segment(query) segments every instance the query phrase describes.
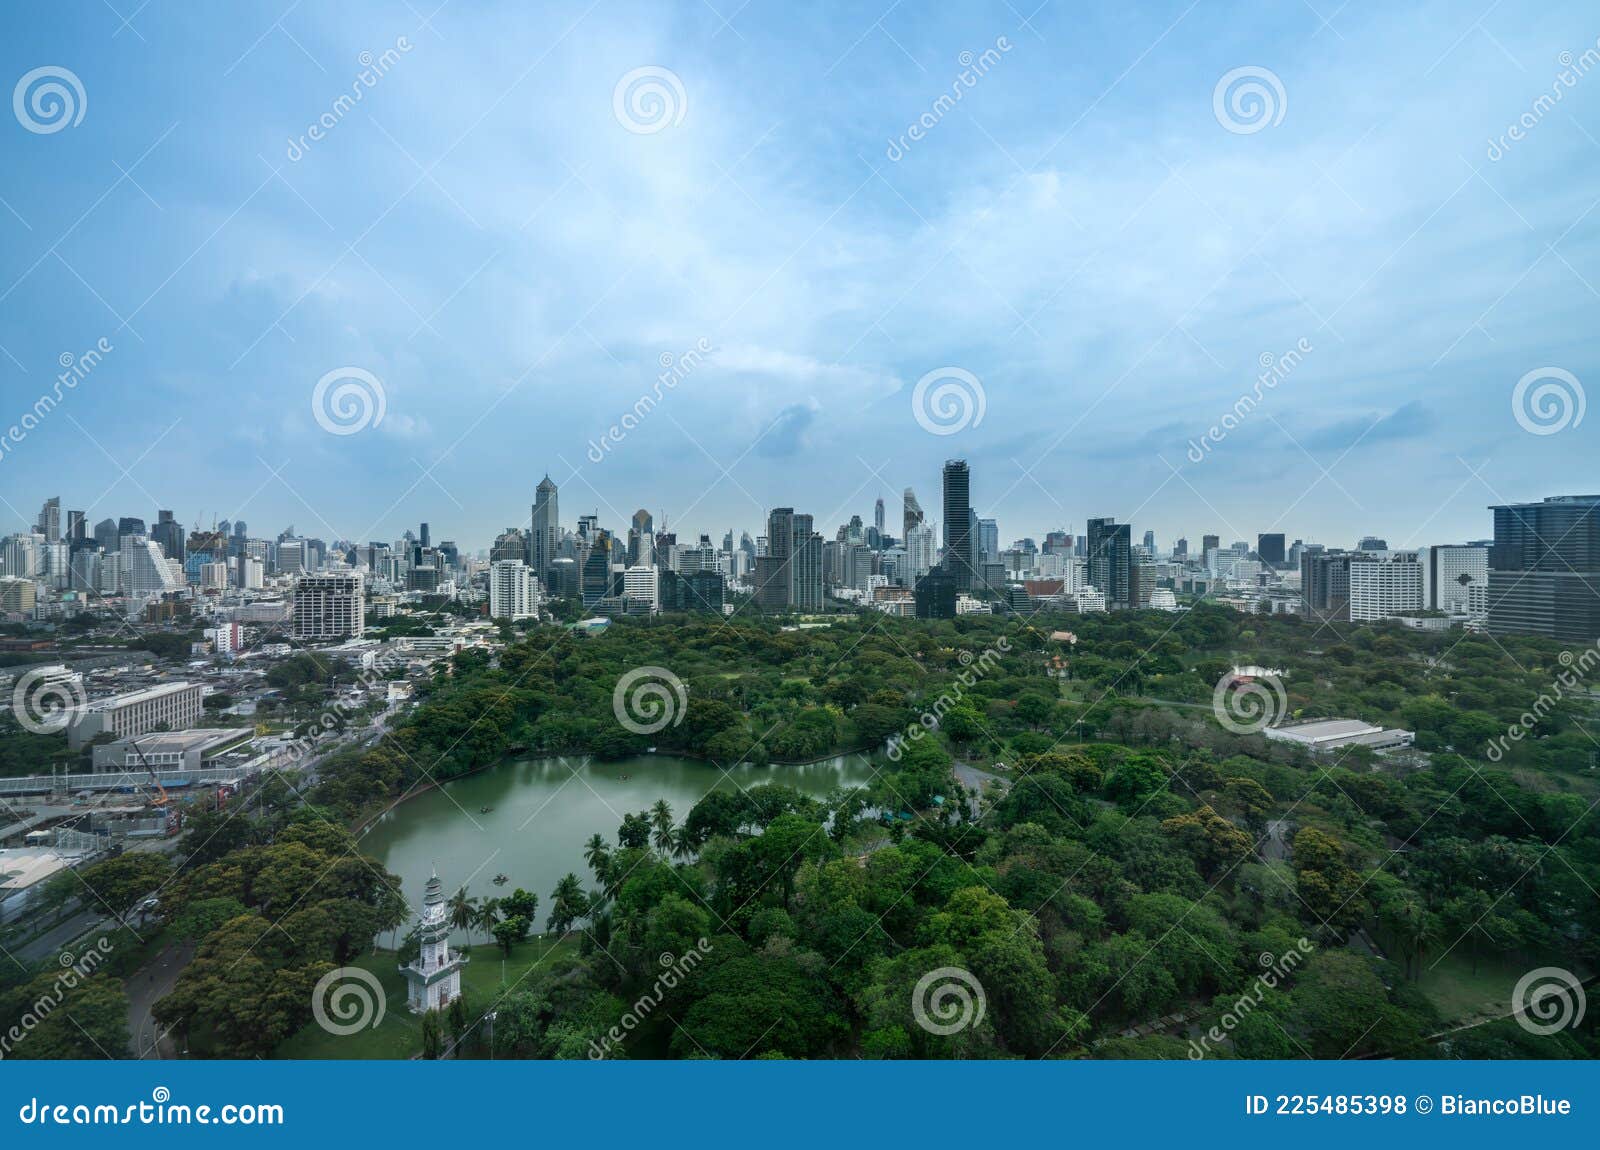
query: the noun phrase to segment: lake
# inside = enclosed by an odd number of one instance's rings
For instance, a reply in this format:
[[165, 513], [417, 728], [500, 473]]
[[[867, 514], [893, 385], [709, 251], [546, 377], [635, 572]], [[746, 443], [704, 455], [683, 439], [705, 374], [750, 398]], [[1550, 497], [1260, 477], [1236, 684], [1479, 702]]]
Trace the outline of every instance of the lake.
[[[708, 763], [661, 755], [649, 755], [607, 762], [579, 756], [512, 760], [412, 797], [381, 817], [361, 837], [359, 849], [402, 878], [402, 892], [415, 910], [430, 872], [436, 868], [448, 895], [464, 884], [473, 897], [500, 897], [520, 886], [538, 895], [540, 929], [556, 882], [569, 871], [577, 874], [589, 888], [594, 880], [584, 860], [583, 846], [597, 832], [615, 849], [617, 830], [625, 813], [648, 810], [658, 799], [667, 799], [679, 823], [707, 793], [781, 782], [820, 799], [836, 786], [866, 785], [874, 771], [865, 756], [849, 755], [800, 766], [741, 766], [727, 773]], [[510, 880], [498, 888], [492, 881], [499, 872]]]

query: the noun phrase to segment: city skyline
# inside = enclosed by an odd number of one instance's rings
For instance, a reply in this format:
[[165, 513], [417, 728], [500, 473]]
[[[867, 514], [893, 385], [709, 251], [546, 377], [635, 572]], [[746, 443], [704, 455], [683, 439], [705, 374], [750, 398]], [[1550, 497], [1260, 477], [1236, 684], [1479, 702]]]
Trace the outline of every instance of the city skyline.
[[[1586, 463], [1581, 387], [1596, 365], [1581, 336], [1595, 295], [1592, 253], [1600, 222], [1582, 179], [1592, 31], [1576, 3], [1463, 29], [1444, 4], [1403, 13], [1195, 12], [1179, 3], [1146, 7], [1124, 28], [1050, 6], [1022, 22], [1006, 5], [888, 17], [884, 29], [822, 42], [795, 36], [798, 14], [746, 11], [730, 30], [710, 11], [603, 10], [560, 30], [505, 4], [451, 16], [456, 37], [375, 5], [297, 11], [281, 36], [264, 6], [257, 33], [236, 13], [144, 11], [128, 31], [89, 6], [22, 26], [2, 57], [15, 77], [48, 60], [69, 69], [85, 91], [82, 121], [56, 131], [7, 128], [0, 360], [13, 422], [43, 394], [62, 401], [0, 453], [12, 530], [69, 474], [85, 476], [76, 506], [171, 506], [185, 524], [201, 515], [306, 525], [318, 514], [354, 539], [420, 518], [487, 542], [547, 468], [574, 505], [624, 513], [640, 500], [699, 531], [757, 522], [775, 505], [861, 513], [905, 483], [928, 489], [944, 457], [966, 457], [986, 486], [973, 497], [1010, 537], [1108, 514], [1171, 538], [1198, 525], [1246, 538], [1268, 530], [1333, 542], [1376, 529], [1409, 544], [1482, 536], [1486, 506], [1593, 486], [1569, 478]], [[1577, 408], [1563, 434], [1531, 434], [1513, 398], [1540, 371], [1575, 381]], [[1264, 71], [1265, 123], [1233, 121], [1222, 81], [1236, 69]], [[668, 103], [663, 124], [630, 120], [627, 78], [640, 70]], [[320, 418], [353, 379], [373, 405], [357, 433]], [[954, 429], [922, 417], [950, 381], [968, 404]], [[1548, 115], [1540, 104], [1566, 52], [1572, 81]], [[177, 60], [205, 59], [215, 81], [189, 92]], [[526, 79], [536, 60], [571, 80], [553, 93]], [[488, 42], [503, 69], [464, 66], [466, 46]], [[1427, 87], [1412, 93], [1396, 80], [1426, 67]], [[1286, 367], [1262, 390], [1263, 359]]]

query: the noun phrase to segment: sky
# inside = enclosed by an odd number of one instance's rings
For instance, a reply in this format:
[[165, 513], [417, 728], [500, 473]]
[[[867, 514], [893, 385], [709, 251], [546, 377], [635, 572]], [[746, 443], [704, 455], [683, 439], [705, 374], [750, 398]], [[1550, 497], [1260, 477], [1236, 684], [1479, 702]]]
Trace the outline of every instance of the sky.
[[594, 511], [614, 529], [642, 506], [681, 536], [759, 528], [775, 504], [810, 512], [825, 533], [884, 498], [894, 525], [906, 485], [937, 521], [941, 461], [967, 458], [977, 513], [998, 519], [1002, 543], [1108, 515], [1170, 541], [1274, 532], [1340, 546], [1372, 533], [1400, 548], [1486, 537], [1489, 504], [1600, 489], [1583, 385], [1600, 377], [1594, 336], [1600, 297], [1600, 17], [1592, 3], [1164, 0], [975, 4], [502, 3], [485, 0], [197, 5], [173, 0], [65, 0], [6, 9], [0, 76], [14, 98], [0, 131], [0, 533], [28, 526], [49, 495], [96, 520], [172, 508], [185, 523], [245, 518], [253, 534], [389, 540], [421, 521], [470, 550], [526, 519], [536, 484], [547, 472], [560, 486], [563, 521]]

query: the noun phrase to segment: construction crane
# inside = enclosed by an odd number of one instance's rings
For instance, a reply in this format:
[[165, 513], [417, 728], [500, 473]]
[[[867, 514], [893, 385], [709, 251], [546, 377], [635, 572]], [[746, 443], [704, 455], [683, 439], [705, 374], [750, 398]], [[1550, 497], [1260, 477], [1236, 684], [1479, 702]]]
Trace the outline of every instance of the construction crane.
[[130, 742], [141, 763], [145, 768], [149, 775], [151, 783], [155, 789], [157, 796], [151, 805], [164, 809], [169, 803], [169, 796], [160, 781], [157, 773], [146, 757], [134, 738]]

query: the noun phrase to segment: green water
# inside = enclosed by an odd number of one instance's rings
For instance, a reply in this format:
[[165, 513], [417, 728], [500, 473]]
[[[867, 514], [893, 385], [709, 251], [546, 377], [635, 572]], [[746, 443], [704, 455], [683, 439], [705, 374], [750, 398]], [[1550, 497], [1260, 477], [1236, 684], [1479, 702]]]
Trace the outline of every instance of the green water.
[[[803, 766], [740, 767], [726, 774], [710, 764], [656, 754], [616, 761], [589, 760], [583, 757], [530, 759], [507, 762], [413, 797], [372, 824], [361, 839], [361, 852], [379, 860], [402, 879], [402, 892], [414, 908], [420, 905], [424, 883], [435, 867], [448, 894], [464, 884], [472, 897], [499, 897], [521, 886], [540, 896], [540, 928], [556, 882], [571, 870], [590, 887], [594, 880], [583, 859], [583, 844], [597, 832], [614, 847], [616, 831], [625, 813], [643, 811], [664, 797], [680, 822], [698, 800], [710, 792], [779, 782], [820, 798], [836, 786], [866, 784], [874, 771], [862, 756], [846, 756]], [[497, 887], [492, 879], [503, 872], [509, 881]]]

